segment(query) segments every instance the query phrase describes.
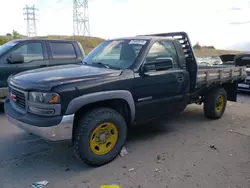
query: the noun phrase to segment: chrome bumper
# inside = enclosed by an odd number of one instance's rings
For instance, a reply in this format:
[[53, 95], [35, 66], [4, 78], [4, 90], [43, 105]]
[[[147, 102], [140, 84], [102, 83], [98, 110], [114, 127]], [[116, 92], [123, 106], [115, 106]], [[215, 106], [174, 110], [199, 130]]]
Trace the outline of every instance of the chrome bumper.
[[15, 119], [10, 116], [7, 115], [10, 122], [16, 126], [24, 130], [33, 134], [41, 137], [46, 140], [52, 141], [56, 141], [69, 140], [72, 138], [73, 125], [74, 119], [74, 114], [70, 115], [64, 115], [61, 121], [60, 124], [54, 126], [46, 127], [39, 127], [32, 125], [24, 123]]

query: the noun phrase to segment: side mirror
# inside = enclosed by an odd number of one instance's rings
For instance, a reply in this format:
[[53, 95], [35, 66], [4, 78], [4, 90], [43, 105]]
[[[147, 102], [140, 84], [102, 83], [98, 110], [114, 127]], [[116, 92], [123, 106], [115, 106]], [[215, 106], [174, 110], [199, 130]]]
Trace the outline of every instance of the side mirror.
[[146, 72], [151, 71], [155, 71], [166, 70], [172, 68], [173, 68], [173, 60], [172, 58], [168, 58], [162, 57], [164, 58], [156, 58], [155, 61], [148, 63], [146, 62], [143, 67], [143, 71]]
[[11, 53], [9, 57], [7, 59], [8, 63], [12, 64], [23, 63], [24, 61], [24, 56], [23, 55], [19, 53], [14, 52], [12, 53]]

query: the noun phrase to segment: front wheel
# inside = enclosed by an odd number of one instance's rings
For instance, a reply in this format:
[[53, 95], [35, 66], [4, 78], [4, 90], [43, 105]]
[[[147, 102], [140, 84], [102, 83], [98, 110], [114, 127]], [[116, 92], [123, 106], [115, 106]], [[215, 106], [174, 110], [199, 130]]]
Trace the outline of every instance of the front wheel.
[[100, 166], [110, 162], [117, 156], [124, 145], [126, 140], [127, 134], [127, 126], [125, 121], [122, 115], [116, 111], [112, 109], [108, 108], [99, 108], [93, 110], [89, 112], [78, 121], [76, 125], [73, 136], [73, 146], [74, 152], [78, 159], [89, 165], [94, 166]]
[[207, 118], [212, 119], [219, 119], [224, 113], [226, 107], [227, 101], [227, 93], [224, 88], [214, 88], [205, 96], [204, 101], [204, 107], [203, 105], [204, 110], [204, 114]]

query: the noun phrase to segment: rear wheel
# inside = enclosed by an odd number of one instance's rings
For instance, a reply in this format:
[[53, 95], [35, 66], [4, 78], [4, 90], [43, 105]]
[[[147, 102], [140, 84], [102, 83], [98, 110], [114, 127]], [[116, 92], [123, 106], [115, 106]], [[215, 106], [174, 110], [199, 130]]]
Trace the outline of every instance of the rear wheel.
[[226, 107], [227, 101], [227, 94], [224, 88], [214, 88], [205, 96], [204, 101], [204, 114], [207, 118], [212, 119], [219, 119], [224, 113]]
[[73, 141], [73, 147], [75, 155], [82, 161], [89, 165], [94, 166], [100, 166], [110, 162], [118, 155], [123, 146], [124, 146], [127, 134], [127, 126], [125, 121], [122, 115], [114, 110], [109, 108], [99, 108], [95, 109], [88, 113], [77, 122], [76, 129], [74, 130]]

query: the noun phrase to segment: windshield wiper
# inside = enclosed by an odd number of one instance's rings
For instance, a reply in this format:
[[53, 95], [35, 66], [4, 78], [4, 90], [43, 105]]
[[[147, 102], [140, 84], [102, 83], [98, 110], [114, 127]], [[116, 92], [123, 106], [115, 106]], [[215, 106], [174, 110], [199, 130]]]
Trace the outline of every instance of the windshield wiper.
[[92, 62], [93, 66], [94, 65], [96, 64], [101, 66], [105, 68], [112, 68], [110, 66], [101, 62]]
[[85, 61], [83, 61], [83, 64], [87, 66], [95, 66], [95, 65], [110, 69], [120, 70], [119, 69], [118, 67], [111, 66], [107, 64], [105, 64], [101, 62], [93, 62], [90, 64], [89, 64]]

